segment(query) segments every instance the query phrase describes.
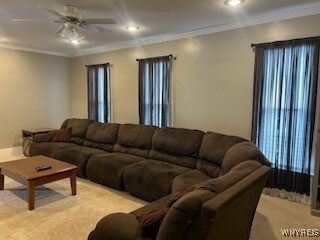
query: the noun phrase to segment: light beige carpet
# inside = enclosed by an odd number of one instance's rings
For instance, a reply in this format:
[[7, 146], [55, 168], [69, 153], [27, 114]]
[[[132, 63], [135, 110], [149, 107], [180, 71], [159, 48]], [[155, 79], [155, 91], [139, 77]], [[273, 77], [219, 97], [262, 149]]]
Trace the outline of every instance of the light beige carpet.
[[0, 192], [0, 240], [6, 240], [77, 240], [85, 239], [100, 219], [108, 214], [118, 212], [129, 212], [144, 205], [145, 202], [133, 197], [126, 193], [107, 188], [83, 179], [78, 179], [77, 185], [78, 191], [76, 196], [71, 196], [70, 181], [67, 179], [45, 185], [36, 189], [36, 195], [35, 210], [31, 211], [27, 211], [27, 195], [26, 188], [10, 179], [6, 178], [5, 183], [5, 190]]
[[[118, 212], [129, 212], [144, 205], [145, 202], [129, 195], [128, 193], [115, 190], [96, 184], [84, 179], [78, 178], [78, 192], [76, 196], [71, 196], [70, 184], [68, 179], [63, 180], [37, 188], [36, 193], [35, 211], [27, 211], [27, 195], [26, 188], [20, 184], [8, 178], [5, 178], [5, 190], [0, 192], [0, 240], [85, 240], [89, 233], [100, 219], [108, 214]], [[250, 240], [262, 240], [285, 239], [281, 234], [281, 228], [312, 228], [320, 229], [320, 218], [316, 217], [310, 215], [310, 207], [279, 198], [262, 195], [254, 220]]]

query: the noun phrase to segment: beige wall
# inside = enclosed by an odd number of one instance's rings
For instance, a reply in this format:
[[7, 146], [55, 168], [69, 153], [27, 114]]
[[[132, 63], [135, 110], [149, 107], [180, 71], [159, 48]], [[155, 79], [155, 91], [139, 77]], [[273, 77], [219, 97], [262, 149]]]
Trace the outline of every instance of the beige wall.
[[70, 117], [71, 107], [70, 89], [68, 80], [69, 62], [68, 58], [54, 56], [7, 49], [0, 49], [0, 148], [7, 148], [20, 145], [21, 129], [43, 127], [59, 127], [65, 118]]
[[179, 58], [174, 62], [173, 97], [173, 118], [175, 127], [182, 127], [216, 131], [224, 133], [237, 135], [249, 138], [251, 129], [252, 95], [254, 63], [254, 54], [250, 46], [251, 43], [258, 43], [320, 35], [320, 15], [299, 18], [266, 24], [191, 38], [158, 44], [78, 57], [72, 59], [71, 66], [72, 101], [72, 116], [77, 117], [87, 117], [87, 104], [86, 71], [85, 64], [92, 64], [109, 62], [114, 65], [111, 71], [112, 91], [113, 121], [120, 123], [129, 122], [138, 124], [138, 65], [135, 59], [140, 58], [171, 54]]

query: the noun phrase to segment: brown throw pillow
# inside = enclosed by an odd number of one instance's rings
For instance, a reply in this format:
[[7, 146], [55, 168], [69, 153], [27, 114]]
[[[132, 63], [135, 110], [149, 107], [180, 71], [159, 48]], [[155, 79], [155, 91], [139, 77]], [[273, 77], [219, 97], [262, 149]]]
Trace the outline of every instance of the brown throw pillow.
[[160, 227], [162, 221], [169, 209], [168, 207], [163, 207], [165, 208], [161, 208], [146, 212], [137, 217], [137, 220], [140, 222], [141, 228], [146, 229], [150, 229], [156, 226], [156, 227]]
[[139, 222], [141, 227], [143, 231], [149, 235], [154, 237], [155, 238], [162, 222], [166, 215], [172, 205], [182, 197], [196, 189], [199, 184], [195, 184], [197, 185], [192, 186], [185, 190], [174, 193], [167, 202], [165, 206], [164, 207], [149, 211], [143, 213], [139, 216], [136, 217]]
[[50, 133], [53, 137], [53, 142], [71, 142], [72, 132], [72, 128], [67, 128], [65, 129], [64, 129], [52, 131]]

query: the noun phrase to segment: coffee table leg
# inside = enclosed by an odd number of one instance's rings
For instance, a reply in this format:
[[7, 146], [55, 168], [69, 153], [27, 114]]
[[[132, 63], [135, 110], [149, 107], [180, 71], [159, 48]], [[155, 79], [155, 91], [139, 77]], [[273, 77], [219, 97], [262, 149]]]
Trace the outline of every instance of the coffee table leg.
[[0, 190], [4, 190], [4, 175], [0, 173]]
[[71, 187], [72, 195], [76, 195], [76, 170], [72, 170], [70, 179]]
[[29, 210], [33, 210], [34, 209], [35, 199], [35, 186], [33, 181], [29, 181], [28, 188], [28, 206]]

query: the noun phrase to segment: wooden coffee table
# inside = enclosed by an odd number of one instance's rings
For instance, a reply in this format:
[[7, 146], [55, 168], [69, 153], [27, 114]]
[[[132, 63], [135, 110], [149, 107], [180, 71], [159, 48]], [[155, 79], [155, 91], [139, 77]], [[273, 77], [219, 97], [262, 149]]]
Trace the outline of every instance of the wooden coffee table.
[[[28, 190], [28, 204], [29, 210], [34, 210], [35, 194], [35, 187], [41, 185], [60, 180], [66, 178], [70, 178], [71, 187], [72, 195], [76, 195], [76, 175], [77, 167], [71, 164], [60, 161], [44, 156], [36, 156], [18, 160], [0, 163], [0, 190], [4, 190], [4, 175], [17, 181], [27, 186]], [[40, 165], [47, 165], [53, 168], [45, 170], [37, 172], [34, 168]]]

